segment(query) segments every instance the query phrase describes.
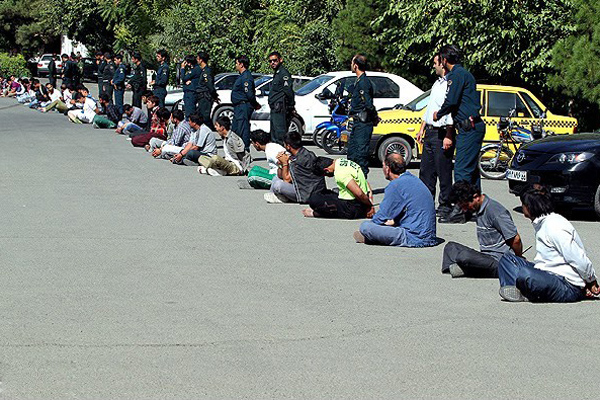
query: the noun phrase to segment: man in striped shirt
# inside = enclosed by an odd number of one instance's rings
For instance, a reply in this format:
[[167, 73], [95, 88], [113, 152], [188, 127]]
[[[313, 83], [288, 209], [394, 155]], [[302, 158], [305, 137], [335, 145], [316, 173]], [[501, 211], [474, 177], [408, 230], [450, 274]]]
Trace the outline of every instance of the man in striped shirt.
[[147, 148], [147, 150], [152, 152], [152, 156], [156, 158], [161, 158], [168, 159], [172, 158], [174, 154], [177, 154], [190, 139], [192, 129], [187, 121], [185, 121], [183, 110], [174, 110], [171, 116], [171, 122], [173, 123], [174, 127], [171, 137], [165, 141], [158, 138], [152, 138]]

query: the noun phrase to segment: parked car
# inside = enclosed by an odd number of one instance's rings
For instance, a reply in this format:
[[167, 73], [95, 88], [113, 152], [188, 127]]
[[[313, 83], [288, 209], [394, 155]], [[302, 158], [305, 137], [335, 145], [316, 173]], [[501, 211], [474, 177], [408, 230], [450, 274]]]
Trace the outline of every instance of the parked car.
[[[492, 143], [500, 140], [497, 126], [501, 116], [509, 116], [510, 110], [515, 109], [516, 113], [512, 120], [522, 127], [530, 128], [543, 121], [543, 127], [547, 134], [571, 134], [577, 131], [577, 119], [566, 116], [562, 116], [551, 113], [539, 99], [526, 89], [519, 87], [477, 84], [482, 106], [481, 114], [486, 126], [486, 132], [483, 143]], [[374, 129], [370, 147], [373, 155], [382, 160], [389, 151], [396, 151], [402, 154], [408, 161], [414, 157], [419, 158], [422, 150], [421, 145], [416, 143], [415, 137], [419, 130], [426, 107], [429, 101], [430, 90], [404, 105], [398, 105], [392, 110], [385, 111], [378, 113], [382, 121]], [[545, 118], [541, 118], [545, 112]]]
[[[37, 75], [41, 77], [42, 76], [47, 76], [49, 72], [48, 66], [52, 58], [52, 54], [43, 54], [37, 61]], [[54, 61], [56, 66], [56, 73], [59, 74], [62, 72], [62, 62], [60, 59]]]
[[541, 184], [547, 187], [551, 194], [554, 203], [560, 208], [564, 208], [576, 206], [593, 207], [597, 215], [600, 216], [600, 133], [583, 133], [574, 135], [551, 136], [525, 144], [517, 152], [512, 160], [507, 174], [510, 192], [518, 196], [527, 184]]
[[[296, 108], [299, 122], [303, 128], [301, 132], [305, 140], [311, 140], [312, 134], [319, 124], [330, 119], [328, 101], [340, 95], [350, 94], [350, 86], [356, 81], [356, 75], [349, 71], [338, 71], [320, 75], [315, 78], [296, 91]], [[374, 89], [374, 104], [378, 110], [394, 107], [398, 103], [408, 102], [424, 92], [402, 77], [392, 74], [368, 71], [367, 75]], [[266, 102], [261, 109], [254, 113], [251, 121], [252, 129], [261, 129], [269, 131], [270, 110]]]
[[97, 82], [98, 78], [98, 66], [94, 58], [82, 58], [83, 66], [83, 81]]

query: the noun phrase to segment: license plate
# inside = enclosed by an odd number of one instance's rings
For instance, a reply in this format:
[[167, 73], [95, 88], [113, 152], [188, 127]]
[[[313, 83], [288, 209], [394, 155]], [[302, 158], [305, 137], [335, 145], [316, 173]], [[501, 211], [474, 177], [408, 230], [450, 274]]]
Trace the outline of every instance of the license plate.
[[348, 135], [346, 133], [342, 133], [340, 136], [340, 140], [343, 142], [347, 142], [348, 140]]
[[507, 169], [507, 179], [512, 180], [524, 182], [527, 182], [527, 171], [518, 171], [509, 169], [508, 171]]

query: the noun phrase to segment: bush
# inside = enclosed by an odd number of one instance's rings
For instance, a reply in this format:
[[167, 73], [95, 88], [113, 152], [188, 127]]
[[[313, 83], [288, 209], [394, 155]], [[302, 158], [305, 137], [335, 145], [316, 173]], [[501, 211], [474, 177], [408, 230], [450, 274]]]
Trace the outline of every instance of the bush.
[[25, 65], [27, 65], [26, 61], [22, 55], [11, 56], [6, 53], [0, 53], [0, 75], [7, 76], [14, 75], [19, 77], [28, 76], [29, 72]]

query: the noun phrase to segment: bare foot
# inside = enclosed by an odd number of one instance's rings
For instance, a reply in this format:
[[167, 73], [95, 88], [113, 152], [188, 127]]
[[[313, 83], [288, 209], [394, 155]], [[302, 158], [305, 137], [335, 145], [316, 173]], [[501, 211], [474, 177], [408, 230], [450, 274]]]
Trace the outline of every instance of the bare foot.
[[303, 210], [302, 209], [302, 214], [306, 217], [310, 218], [314, 217], [314, 213], [312, 209], [311, 208], [307, 208]]
[[150, 149], [150, 145], [145, 145], [144, 147], [146, 151], [149, 151]]

